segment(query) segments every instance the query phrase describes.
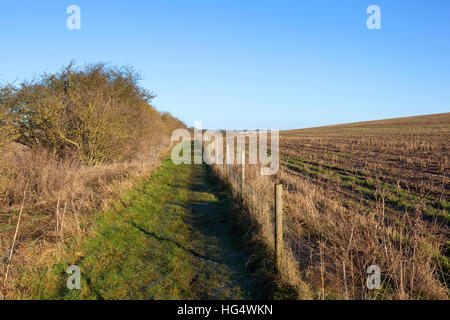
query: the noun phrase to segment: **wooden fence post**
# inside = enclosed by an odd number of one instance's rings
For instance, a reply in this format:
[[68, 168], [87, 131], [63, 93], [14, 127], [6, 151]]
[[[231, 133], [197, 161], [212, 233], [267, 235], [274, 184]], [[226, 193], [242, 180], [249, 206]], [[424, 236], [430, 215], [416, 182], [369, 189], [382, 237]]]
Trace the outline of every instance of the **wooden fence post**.
[[245, 150], [242, 150], [241, 153], [242, 164], [241, 167], [241, 193], [242, 199], [244, 194], [245, 178]]
[[276, 261], [278, 269], [280, 270], [283, 253], [283, 225], [282, 227], [283, 219], [283, 213], [282, 206], [283, 208], [282, 199], [282, 184], [276, 184], [275, 187], [275, 243]]

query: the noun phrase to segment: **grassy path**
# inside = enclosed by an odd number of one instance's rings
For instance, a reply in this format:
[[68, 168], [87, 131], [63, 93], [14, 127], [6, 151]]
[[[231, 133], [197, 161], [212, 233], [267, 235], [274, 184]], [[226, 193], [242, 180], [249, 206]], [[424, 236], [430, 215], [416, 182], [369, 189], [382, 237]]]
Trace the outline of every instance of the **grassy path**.
[[261, 288], [259, 282], [247, 274], [245, 265], [247, 260], [238, 234], [234, 232], [228, 214], [233, 201], [230, 194], [216, 189], [207, 165], [175, 165], [169, 160], [165, 160], [160, 168], [150, 180], [128, 194], [115, 209], [99, 215], [95, 235], [87, 238], [81, 246], [81, 258], [70, 262], [82, 268], [82, 289], [69, 291], [65, 286], [61, 286], [56, 297], [72, 299], [227, 299], [260, 298]]

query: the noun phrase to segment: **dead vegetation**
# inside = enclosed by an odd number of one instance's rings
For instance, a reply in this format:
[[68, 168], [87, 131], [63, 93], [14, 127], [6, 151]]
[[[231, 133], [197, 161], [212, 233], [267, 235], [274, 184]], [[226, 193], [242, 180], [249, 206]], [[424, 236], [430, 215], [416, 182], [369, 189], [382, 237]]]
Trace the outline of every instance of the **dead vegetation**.
[[[449, 262], [448, 201], [449, 190], [446, 178], [449, 172], [448, 153], [450, 114], [400, 119], [295, 131], [282, 133], [280, 141], [280, 158], [283, 164], [278, 174], [270, 178], [260, 176], [258, 167], [246, 165], [246, 186], [244, 190], [244, 200], [256, 223], [260, 225], [262, 239], [272, 248], [274, 243], [273, 208], [273, 187], [276, 182], [284, 185], [284, 239], [286, 251], [280, 272], [283, 279], [298, 288], [299, 298], [332, 299], [448, 299]], [[228, 166], [227, 173], [224, 166], [215, 166], [215, 170], [239, 192], [240, 188], [240, 166]], [[367, 267], [377, 265], [381, 270], [381, 290], [369, 290], [366, 285], [368, 276]]]
[[[40, 272], [57, 261], [65, 249], [66, 240], [84, 236], [90, 232], [95, 216], [94, 212], [105, 208], [123, 192], [130, 189], [140, 177], [150, 174], [159, 164], [161, 158], [171, 148], [170, 133], [183, 124], [169, 114], [160, 114], [149, 104], [153, 96], [138, 86], [138, 75], [129, 69], [111, 68], [98, 63], [79, 70], [70, 65], [55, 75], [44, 75], [41, 80], [16, 86], [8, 85], [0, 89], [0, 151], [0, 290], [2, 298], [14, 298], [27, 297], [27, 287], [24, 274], [34, 275], [26, 281], [42, 281]], [[14, 252], [10, 251], [22, 201], [24, 205]]]

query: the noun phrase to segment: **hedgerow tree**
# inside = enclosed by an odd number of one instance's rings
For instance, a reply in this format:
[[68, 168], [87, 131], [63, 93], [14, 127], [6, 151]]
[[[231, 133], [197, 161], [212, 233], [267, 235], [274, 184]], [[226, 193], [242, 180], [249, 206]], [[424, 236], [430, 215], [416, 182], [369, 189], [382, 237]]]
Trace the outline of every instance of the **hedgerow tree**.
[[[19, 137], [13, 120], [13, 114], [2, 104], [0, 99], [0, 149], [15, 139]], [[7, 91], [9, 87], [4, 87], [0, 92]]]
[[0, 108], [11, 119], [2, 122], [2, 131], [8, 132], [6, 136], [32, 148], [46, 148], [63, 155], [68, 151], [75, 151], [85, 163], [93, 164], [103, 161], [123, 160], [135, 157], [144, 142], [149, 139], [155, 140], [172, 130], [167, 122], [174, 126], [175, 119], [170, 116], [165, 122], [162, 116], [150, 105], [153, 95], [138, 85], [139, 75], [131, 69], [111, 67], [101, 64], [89, 65], [79, 70], [71, 64], [56, 74], [45, 74], [37, 81], [23, 83], [18, 86], [9, 85], [0, 89]]

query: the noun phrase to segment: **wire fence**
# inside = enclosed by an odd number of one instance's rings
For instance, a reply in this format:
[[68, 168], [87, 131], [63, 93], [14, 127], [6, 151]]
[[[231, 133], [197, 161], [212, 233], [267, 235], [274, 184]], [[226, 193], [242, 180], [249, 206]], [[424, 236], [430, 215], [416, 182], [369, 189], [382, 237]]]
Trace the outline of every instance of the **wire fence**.
[[[252, 218], [257, 223], [264, 240], [270, 249], [276, 254], [275, 248], [277, 235], [276, 220], [276, 212], [275, 181], [269, 178], [264, 179], [256, 173], [260, 171], [258, 166], [250, 165], [222, 164], [224, 165], [213, 165], [213, 169], [217, 172], [226, 184], [230, 185], [234, 196], [240, 199]], [[300, 240], [295, 229], [292, 216], [287, 211], [284, 207], [282, 217], [282, 249], [284, 254], [282, 258], [283, 261], [296, 257], [297, 261], [301, 256], [293, 254], [291, 248], [300, 248]], [[247, 174], [242, 182], [242, 167], [245, 166], [245, 171]], [[288, 261], [291, 266], [294, 261]]]

